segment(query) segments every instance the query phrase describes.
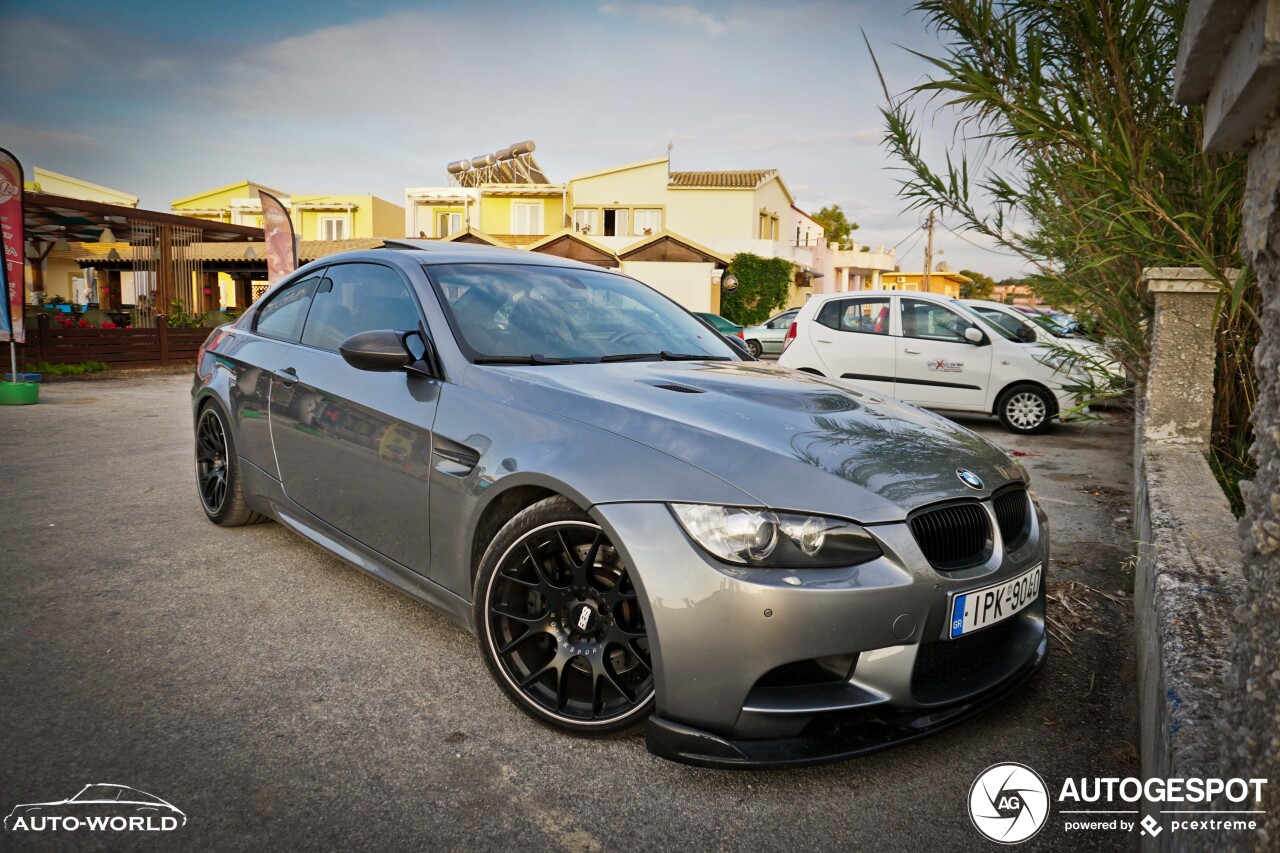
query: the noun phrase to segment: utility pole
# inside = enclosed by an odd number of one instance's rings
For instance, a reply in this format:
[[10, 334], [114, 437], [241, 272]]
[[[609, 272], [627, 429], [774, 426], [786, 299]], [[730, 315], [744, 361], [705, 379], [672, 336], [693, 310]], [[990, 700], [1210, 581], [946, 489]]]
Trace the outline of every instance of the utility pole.
[[935, 211], [931, 209], [929, 213], [928, 222], [928, 233], [927, 244], [925, 254], [925, 265], [922, 288], [923, 292], [931, 292], [931, 277], [933, 262], [933, 243], [935, 216]]

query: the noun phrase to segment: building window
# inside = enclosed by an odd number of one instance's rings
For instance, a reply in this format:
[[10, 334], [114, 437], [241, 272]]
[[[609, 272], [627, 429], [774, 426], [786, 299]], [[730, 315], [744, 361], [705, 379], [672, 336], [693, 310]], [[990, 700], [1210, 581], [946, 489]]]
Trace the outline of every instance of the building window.
[[342, 240], [347, 239], [347, 221], [345, 217], [330, 217], [319, 217], [319, 239], [324, 240]]
[[603, 219], [603, 236], [627, 236], [631, 233], [629, 225], [630, 215], [629, 209], [623, 208], [605, 208]]
[[585, 235], [599, 235], [598, 220], [598, 213], [597, 209], [591, 208], [578, 208], [574, 210], [574, 228], [575, 232]]
[[543, 235], [542, 216], [543, 210], [541, 202], [512, 202], [512, 235]]
[[658, 209], [635, 209], [634, 214], [634, 236], [647, 236], [659, 233], [662, 229], [662, 211]]
[[436, 225], [436, 236], [439, 238], [444, 238], [452, 235], [462, 230], [462, 214], [455, 212], [442, 212], [437, 214]]

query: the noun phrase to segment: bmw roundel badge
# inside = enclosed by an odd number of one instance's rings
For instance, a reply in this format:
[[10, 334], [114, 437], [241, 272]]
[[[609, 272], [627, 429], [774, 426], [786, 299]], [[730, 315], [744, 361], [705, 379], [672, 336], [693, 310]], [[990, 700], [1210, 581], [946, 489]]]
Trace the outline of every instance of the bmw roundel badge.
[[966, 485], [976, 490], [981, 490], [984, 486], [983, 481], [976, 475], [967, 469], [956, 469], [956, 476]]

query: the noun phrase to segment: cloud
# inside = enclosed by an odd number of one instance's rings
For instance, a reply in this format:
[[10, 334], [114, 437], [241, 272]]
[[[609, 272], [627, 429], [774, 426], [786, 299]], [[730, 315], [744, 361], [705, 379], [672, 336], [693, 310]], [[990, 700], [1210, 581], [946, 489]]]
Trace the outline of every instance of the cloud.
[[650, 22], [682, 27], [700, 27], [707, 35], [720, 36], [736, 25], [736, 21], [721, 19], [692, 5], [671, 5], [640, 3], [605, 3], [598, 8], [601, 14], [616, 17], [631, 17], [643, 22]]
[[[804, 210], [840, 203], [861, 226], [859, 241], [892, 245], [919, 225], [896, 194], [899, 184], [880, 142], [879, 85], [864, 49], [850, 49], [850, 34], [865, 26], [882, 61], [905, 79], [917, 77], [927, 66], [892, 45], [907, 43], [924, 49], [922, 22], [884, 4], [799, 0], [797, 5], [753, 3], [713, 5], [709, 0], [551, 2], [506, 6], [501, 25], [465, 6], [432, 3], [358, 15], [318, 14], [287, 28], [263, 28], [260, 13], [248, 13], [244, 23], [252, 38], [200, 30], [160, 34], [138, 24], [139, 13], [126, 5], [105, 33], [97, 22], [28, 15], [0, 25], [0, 72], [19, 73], [0, 126], [0, 140], [32, 166], [38, 165], [138, 194], [146, 207], [166, 209], [171, 199], [248, 177], [288, 192], [369, 192], [402, 204], [404, 187], [445, 184], [444, 164], [529, 137], [538, 141], [537, 157], [553, 181], [602, 167], [663, 155], [674, 141], [673, 169], [778, 168]], [[956, 249], [995, 260], [972, 268], [1003, 275], [1018, 267], [942, 234]], [[952, 147], [950, 124], [926, 131], [926, 154]], [[732, 50], [716, 36], [733, 33]]]
[[785, 135], [735, 140], [735, 146], [745, 150], [762, 151], [787, 150], [818, 146], [879, 145], [884, 135], [883, 130], [860, 130], [858, 131], [834, 131], [819, 133]]

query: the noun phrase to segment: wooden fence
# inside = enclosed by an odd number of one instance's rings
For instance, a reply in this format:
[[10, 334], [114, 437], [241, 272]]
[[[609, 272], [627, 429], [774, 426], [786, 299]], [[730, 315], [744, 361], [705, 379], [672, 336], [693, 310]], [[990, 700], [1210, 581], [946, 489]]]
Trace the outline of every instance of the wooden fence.
[[[29, 370], [37, 363], [68, 364], [90, 361], [105, 362], [114, 368], [155, 367], [194, 361], [198, 350], [213, 330], [208, 328], [169, 328], [163, 317], [157, 317], [157, 328], [64, 328], [51, 323], [47, 316], [41, 315], [35, 328], [27, 328], [26, 343], [17, 346], [19, 370]], [[0, 363], [6, 372], [11, 371], [8, 345], [0, 346]]]

